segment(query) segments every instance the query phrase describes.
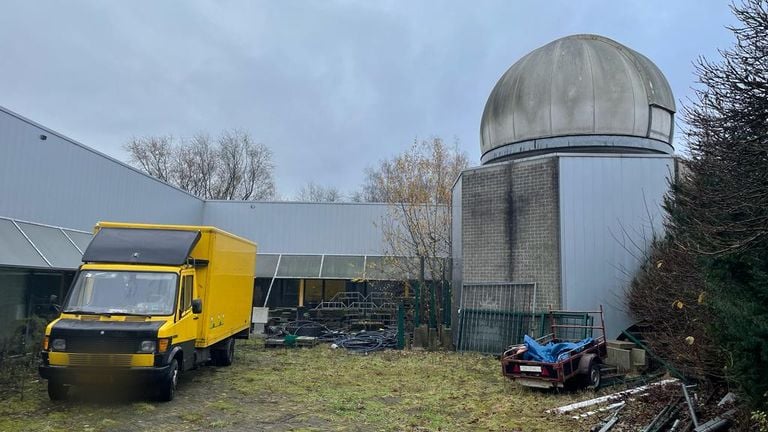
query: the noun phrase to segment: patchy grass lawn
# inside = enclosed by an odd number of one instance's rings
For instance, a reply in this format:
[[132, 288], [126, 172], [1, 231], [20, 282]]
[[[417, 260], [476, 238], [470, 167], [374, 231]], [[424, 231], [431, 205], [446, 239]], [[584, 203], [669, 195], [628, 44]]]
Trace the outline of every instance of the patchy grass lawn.
[[389, 351], [363, 356], [332, 349], [325, 345], [309, 349], [264, 349], [257, 340], [238, 344], [236, 363], [228, 368], [205, 367], [183, 375], [175, 401], [168, 403], [156, 402], [140, 394], [129, 394], [119, 389], [105, 398], [77, 388], [66, 403], [53, 403], [48, 400], [44, 382], [31, 375], [23, 400], [16, 394], [4, 394], [0, 407], [0, 431], [63, 431], [67, 430], [106, 431], [250, 430], [329, 430], [378, 431], [423, 430], [464, 431], [470, 430], [527, 431], [572, 430], [575, 425], [543, 411], [593, 394], [558, 394], [520, 388], [502, 378], [498, 361], [491, 357], [469, 354], [434, 352]]

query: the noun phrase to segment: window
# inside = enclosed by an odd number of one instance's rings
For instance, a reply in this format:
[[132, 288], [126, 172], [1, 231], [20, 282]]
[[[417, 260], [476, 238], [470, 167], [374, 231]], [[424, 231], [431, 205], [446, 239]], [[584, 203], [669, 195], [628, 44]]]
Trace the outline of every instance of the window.
[[130, 315], [169, 315], [173, 314], [178, 285], [178, 275], [170, 272], [146, 272], [87, 270], [79, 273], [63, 310], [67, 313], [91, 314]]
[[304, 305], [306, 306], [313, 307], [320, 303], [323, 299], [323, 281], [314, 279], [308, 279], [304, 281]]
[[193, 294], [194, 279], [193, 275], [184, 275], [182, 281], [182, 287], [180, 308], [180, 312], [184, 312], [190, 308]]

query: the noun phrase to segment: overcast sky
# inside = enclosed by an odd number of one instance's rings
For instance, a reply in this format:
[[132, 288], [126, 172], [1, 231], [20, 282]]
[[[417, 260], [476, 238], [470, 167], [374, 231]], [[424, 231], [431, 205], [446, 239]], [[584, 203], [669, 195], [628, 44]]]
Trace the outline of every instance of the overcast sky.
[[681, 109], [695, 84], [692, 63], [699, 55], [716, 58], [718, 48], [729, 48], [733, 37], [724, 27], [735, 22], [725, 1], [464, 1], [271, 1], [19, 1], [4, 1], [0, 7], [0, 105], [123, 161], [128, 157], [121, 147], [129, 137], [162, 134], [188, 136], [200, 131], [216, 132], [231, 128], [243, 128], [274, 151], [278, 195], [289, 199], [308, 180], [349, 192], [358, 188], [365, 168], [406, 149], [414, 139], [439, 136], [449, 141], [457, 140], [476, 165], [479, 159], [479, 122], [487, 96], [499, 77], [521, 56], [557, 38], [576, 33], [595, 33], [610, 37], [650, 57], [666, 75]]

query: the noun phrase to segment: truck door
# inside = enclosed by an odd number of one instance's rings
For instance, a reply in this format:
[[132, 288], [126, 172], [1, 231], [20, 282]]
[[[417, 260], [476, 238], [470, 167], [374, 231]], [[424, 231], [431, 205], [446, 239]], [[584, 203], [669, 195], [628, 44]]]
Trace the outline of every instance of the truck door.
[[178, 306], [176, 313], [176, 323], [175, 327], [177, 330], [173, 342], [174, 346], [178, 345], [182, 347], [184, 354], [183, 368], [188, 369], [194, 367], [195, 359], [195, 342], [197, 333], [198, 321], [198, 317], [192, 313], [191, 303], [195, 295], [195, 274], [194, 270], [184, 270], [181, 274], [180, 292]]

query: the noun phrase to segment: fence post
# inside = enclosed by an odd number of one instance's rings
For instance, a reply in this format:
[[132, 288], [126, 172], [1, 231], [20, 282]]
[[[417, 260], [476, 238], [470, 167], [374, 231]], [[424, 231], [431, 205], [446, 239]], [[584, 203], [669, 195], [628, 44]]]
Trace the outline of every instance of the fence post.
[[430, 313], [429, 318], [430, 324], [430, 328], [436, 329], [437, 327], [436, 298], [435, 281], [433, 280], [429, 282], [430, 306]]
[[451, 283], [449, 282], [442, 281], [443, 307], [443, 324], [450, 329], [451, 325], [451, 319], [452, 315], [451, 306], [451, 298], [452, 294]]
[[415, 281], [414, 286], [414, 327], [418, 327], [421, 323], [421, 316], [420, 312], [421, 308], [420, 300], [421, 294], [421, 289], [419, 281]]
[[404, 307], [402, 302], [398, 304], [397, 313], [397, 349], [404, 349], [405, 345], [405, 312]]

